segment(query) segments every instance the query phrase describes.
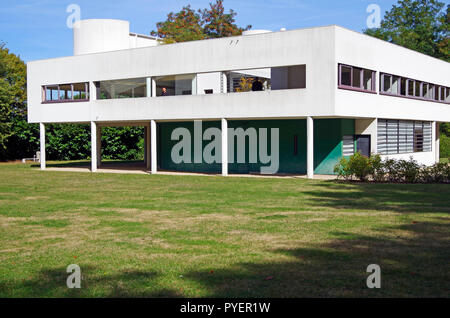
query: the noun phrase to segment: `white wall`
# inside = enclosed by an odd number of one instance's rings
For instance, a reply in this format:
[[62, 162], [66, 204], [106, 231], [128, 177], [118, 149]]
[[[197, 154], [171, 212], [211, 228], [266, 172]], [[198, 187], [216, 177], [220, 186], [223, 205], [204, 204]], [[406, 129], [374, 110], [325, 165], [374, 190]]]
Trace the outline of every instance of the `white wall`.
[[143, 35], [132, 33], [130, 33], [129, 38], [129, 48], [133, 48], [150, 47], [159, 45], [157, 40]]
[[[109, 118], [133, 120], [148, 119], [159, 119], [156, 114], [164, 118], [178, 119], [180, 115], [189, 116], [185, 109], [191, 109], [190, 118], [212, 118], [240, 116], [253, 117], [301, 116], [311, 110], [310, 115], [325, 116], [333, 113], [334, 82], [332, 77], [334, 66], [333, 42], [334, 26], [317, 28], [215, 39], [84, 55], [28, 62], [28, 121], [33, 122], [75, 122], [97, 120]], [[126, 99], [102, 101], [92, 101], [83, 103], [41, 104], [41, 89], [42, 85], [143, 77], [239, 70], [303, 64], [310, 66], [306, 68], [307, 89], [303, 89], [283, 92], [253, 92], [254, 94], [227, 96], [223, 93], [218, 96], [206, 96], [202, 99], [198, 99], [194, 96], [182, 96], [133, 100]], [[186, 108], [180, 111], [180, 106], [185, 104]]]
[[87, 20], [82, 20], [75, 22], [73, 30], [74, 41], [73, 43], [74, 55], [88, 54], [95, 53], [127, 49], [130, 47], [129, 42], [129, 21], [106, 19], [89, 19]]
[[434, 151], [430, 151], [432, 152], [424, 152], [408, 153], [404, 154], [386, 155], [381, 155], [381, 158], [384, 159], [390, 158], [391, 159], [397, 159], [410, 160], [411, 157], [419, 163], [425, 165], [430, 166], [434, 164], [435, 164], [436, 160]]
[[[323, 117], [382, 118], [439, 121], [450, 121], [450, 105], [409, 99], [337, 89], [337, 63], [343, 63], [410, 77], [450, 87], [450, 64], [358, 33], [334, 26], [215, 39], [83, 55], [28, 62], [28, 122], [81, 122], [115, 120], [155, 120], [238, 118], [291, 118], [309, 116]], [[84, 103], [41, 104], [41, 89], [43, 85], [182, 74], [203, 73], [217, 73], [223, 71], [286, 66], [291, 65], [306, 65], [306, 89], [193, 96], [177, 96], [148, 98], [92, 101]], [[197, 92], [201, 92], [204, 85], [201, 79], [197, 83]]]
[[377, 71], [376, 86], [379, 90], [379, 73], [383, 72], [450, 87], [450, 63], [392, 44], [349, 30], [336, 26], [335, 33], [335, 47], [336, 57], [334, 69], [335, 73], [335, 114], [339, 116], [372, 117], [396, 119], [423, 120], [433, 121], [437, 120], [450, 121], [450, 105], [446, 104], [382, 95], [351, 91], [337, 88], [338, 70], [337, 64], [341, 63]]
[[205, 89], [213, 89], [213, 94], [217, 94], [221, 92], [221, 84], [220, 86], [222, 73], [220, 72], [214, 72], [210, 73], [202, 73], [197, 75], [197, 94], [205, 94]]

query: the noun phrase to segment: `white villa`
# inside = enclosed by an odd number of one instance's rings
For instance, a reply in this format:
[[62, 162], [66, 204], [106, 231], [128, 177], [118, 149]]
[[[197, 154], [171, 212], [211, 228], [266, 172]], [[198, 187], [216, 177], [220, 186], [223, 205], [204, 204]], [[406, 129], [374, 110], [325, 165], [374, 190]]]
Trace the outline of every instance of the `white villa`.
[[[41, 124], [41, 168], [45, 170], [45, 126], [50, 123], [79, 123], [91, 125], [92, 171], [96, 172], [101, 163], [101, 128], [109, 126], [145, 126], [145, 162], [150, 172], [167, 171], [215, 172], [220, 174], [257, 172], [265, 163], [260, 160], [234, 160], [237, 151], [229, 150], [230, 141], [229, 128], [243, 128], [244, 140], [252, 138], [247, 129], [279, 128], [279, 173], [304, 174], [311, 178], [316, 174], [332, 174], [334, 166], [342, 156], [347, 156], [359, 151], [368, 156], [373, 153], [392, 158], [413, 158], [422, 164], [431, 165], [439, 160], [439, 122], [450, 122], [450, 63], [334, 25], [330, 26], [274, 32], [261, 30], [247, 31], [241, 36], [163, 45], [158, 38], [130, 33], [128, 21], [112, 20], [82, 20], [75, 24], [73, 56], [28, 62], [28, 122]], [[209, 127], [220, 128], [220, 160], [211, 164], [197, 158], [195, 141], [192, 159], [174, 163], [170, 150], [178, 141], [173, 139], [174, 128], [183, 127], [194, 133], [196, 120], [202, 120], [200, 135]], [[209, 140], [202, 140], [200, 147], [207, 144]], [[252, 156], [246, 152], [245, 158]]]

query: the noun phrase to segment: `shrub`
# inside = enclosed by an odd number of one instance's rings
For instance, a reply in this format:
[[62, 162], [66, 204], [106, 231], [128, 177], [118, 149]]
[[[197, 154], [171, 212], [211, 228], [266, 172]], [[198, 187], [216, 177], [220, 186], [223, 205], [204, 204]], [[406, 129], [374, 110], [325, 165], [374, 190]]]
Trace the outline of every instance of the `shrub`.
[[378, 154], [373, 154], [369, 159], [369, 163], [371, 166], [372, 177], [374, 181], [379, 182], [385, 181], [386, 173], [386, 171], [382, 160], [380, 155]]
[[398, 160], [396, 166], [398, 170], [397, 169], [398, 177], [399, 181], [401, 181], [409, 183], [413, 183], [419, 180], [420, 171], [421, 167], [411, 156], [409, 161], [405, 160]]
[[339, 162], [334, 168], [334, 172], [338, 174], [338, 178], [343, 176], [347, 181], [355, 177], [362, 181], [366, 181], [368, 177], [371, 173], [372, 169], [368, 158], [362, 155], [358, 152], [348, 158], [343, 157]]
[[441, 133], [440, 138], [440, 157], [443, 158], [450, 158], [450, 137], [446, 135]]
[[383, 163], [384, 169], [386, 172], [386, 177], [387, 181], [392, 182], [399, 182], [401, 179], [399, 172], [399, 168], [398, 161], [394, 159], [386, 159]]
[[349, 158], [349, 167], [351, 174], [358, 178], [361, 181], [366, 181], [368, 177], [372, 170], [369, 162], [369, 158], [364, 156], [361, 153], [357, 152]]
[[338, 178], [343, 177], [348, 181], [354, 177], [362, 181], [366, 181], [370, 178], [376, 182], [381, 182], [385, 181], [392, 182], [402, 182], [413, 183], [417, 182], [434, 183], [450, 183], [450, 164], [446, 163], [437, 163], [429, 167], [419, 164], [411, 156], [409, 160], [402, 160], [390, 159], [382, 160], [380, 155], [376, 154], [368, 158], [358, 153], [356, 153], [348, 158], [342, 158], [333, 170], [338, 176]]
[[352, 174], [350, 170], [349, 161], [347, 158], [343, 157], [342, 157], [339, 162], [339, 163], [335, 165], [334, 170], [335, 173], [337, 173], [337, 178], [343, 177], [344, 178], [347, 180], [349, 180], [352, 178]]
[[420, 172], [420, 178], [422, 182], [431, 183], [446, 183], [450, 182], [450, 165], [445, 163], [436, 163], [435, 165], [428, 167], [423, 167]]

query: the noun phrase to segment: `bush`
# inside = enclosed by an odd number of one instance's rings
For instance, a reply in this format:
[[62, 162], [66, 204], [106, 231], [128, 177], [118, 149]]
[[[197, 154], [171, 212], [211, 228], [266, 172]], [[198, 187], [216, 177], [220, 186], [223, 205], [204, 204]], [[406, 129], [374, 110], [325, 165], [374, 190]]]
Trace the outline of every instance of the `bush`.
[[378, 154], [374, 154], [376, 155], [372, 155], [369, 159], [369, 163], [371, 166], [372, 177], [374, 181], [379, 182], [381, 182], [385, 180], [386, 174], [386, 170], [380, 155]]
[[409, 161], [403, 160], [398, 160], [396, 165], [398, 170], [397, 173], [398, 173], [399, 181], [410, 183], [413, 183], [419, 180], [420, 171], [421, 167], [411, 156]]
[[450, 137], [444, 134], [441, 134], [440, 137], [440, 157], [443, 158], [450, 158]]
[[354, 177], [362, 181], [366, 181], [368, 177], [372, 170], [371, 166], [369, 163], [369, 158], [362, 155], [358, 152], [348, 158], [350, 159], [342, 158], [340, 161], [335, 167], [334, 170], [338, 175], [338, 177], [343, 177], [347, 180], [351, 179]]
[[339, 162], [334, 168], [334, 172], [337, 174], [337, 178], [343, 177], [344, 179], [349, 180], [352, 178], [352, 175], [350, 171], [350, 167], [348, 161], [348, 159], [344, 157], [342, 157]]
[[362, 181], [367, 181], [369, 178], [375, 182], [399, 182], [414, 183], [418, 182], [431, 183], [450, 183], [450, 164], [446, 163], [438, 163], [429, 167], [418, 164], [411, 156], [409, 160], [402, 160], [390, 159], [382, 160], [380, 154], [373, 155], [369, 158], [363, 156], [358, 152], [348, 158], [342, 158], [335, 167], [334, 170], [338, 178], [342, 177], [347, 180], [351, 180], [355, 177]]

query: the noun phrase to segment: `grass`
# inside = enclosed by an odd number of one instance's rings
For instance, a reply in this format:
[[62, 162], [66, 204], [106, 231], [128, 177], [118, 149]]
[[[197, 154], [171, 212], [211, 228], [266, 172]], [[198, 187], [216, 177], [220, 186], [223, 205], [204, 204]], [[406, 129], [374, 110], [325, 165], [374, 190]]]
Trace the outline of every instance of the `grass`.
[[[213, 176], [186, 176], [85, 173], [42, 171], [20, 164], [0, 164], [0, 297], [312, 297], [449, 297], [450, 265], [450, 185], [344, 183], [293, 178], [225, 178]], [[67, 289], [66, 284], [66, 266], [74, 263], [82, 267], [82, 289]], [[366, 288], [367, 266], [374, 263], [381, 265], [382, 289]]]

